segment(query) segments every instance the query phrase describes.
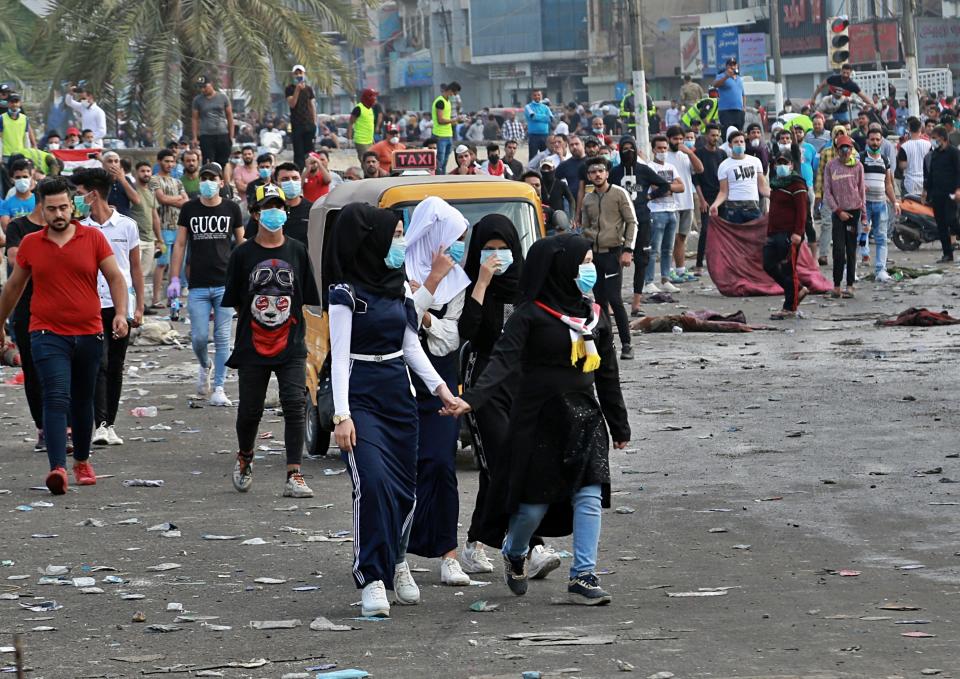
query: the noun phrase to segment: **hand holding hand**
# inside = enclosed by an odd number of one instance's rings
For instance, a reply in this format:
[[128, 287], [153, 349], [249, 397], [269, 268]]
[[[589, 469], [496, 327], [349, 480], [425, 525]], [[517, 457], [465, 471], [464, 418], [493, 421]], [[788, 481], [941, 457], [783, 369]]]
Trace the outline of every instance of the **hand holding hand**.
[[409, 280], [408, 283], [411, 289], [411, 292], [415, 293], [421, 286], [422, 285], [418, 282], [414, 280]]
[[449, 405], [445, 405], [438, 413], [445, 416], [459, 417], [472, 411], [472, 407], [460, 398], [455, 398], [454, 402]]
[[352, 419], [346, 419], [336, 426], [334, 430], [334, 437], [338, 446], [342, 451], [351, 452], [356, 444], [356, 433], [354, 423]]

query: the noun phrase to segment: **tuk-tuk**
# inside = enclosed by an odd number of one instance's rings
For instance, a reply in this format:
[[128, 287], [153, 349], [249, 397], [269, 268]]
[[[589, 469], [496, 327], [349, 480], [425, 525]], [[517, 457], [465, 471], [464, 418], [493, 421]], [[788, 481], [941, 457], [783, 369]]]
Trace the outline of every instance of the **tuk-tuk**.
[[[472, 226], [489, 213], [498, 213], [507, 216], [516, 226], [524, 253], [537, 240], [545, 236], [546, 232], [540, 200], [535, 190], [527, 183], [483, 175], [419, 175], [359, 180], [339, 185], [311, 208], [308, 229], [309, 255], [316, 279], [323, 290], [332, 282], [323, 274], [322, 263], [328, 234], [342, 208], [351, 203], [359, 202], [396, 211], [406, 227], [417, 204], [429, 196], [440, 197], [461, 211]], [[319, 425], [316, 405], [320, 371], [329, 351], [329, 321], [327, 313], [320, 307], [304, 307], [308, 353], [306, 364], [306, 381], [308, 396], [306, 407], [305, 452], [312, 455], [324, 453], [330, 436]]]

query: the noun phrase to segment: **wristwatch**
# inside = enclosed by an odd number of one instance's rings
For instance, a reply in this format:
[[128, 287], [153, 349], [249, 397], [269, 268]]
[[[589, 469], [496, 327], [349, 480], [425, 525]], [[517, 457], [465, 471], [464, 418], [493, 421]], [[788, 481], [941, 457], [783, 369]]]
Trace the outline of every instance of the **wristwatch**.
[[332, 419], [334, 426], [336, 426], [345, 421], [351, 419], [351, 415], [349, 412], [344, 414], [335, 414]]

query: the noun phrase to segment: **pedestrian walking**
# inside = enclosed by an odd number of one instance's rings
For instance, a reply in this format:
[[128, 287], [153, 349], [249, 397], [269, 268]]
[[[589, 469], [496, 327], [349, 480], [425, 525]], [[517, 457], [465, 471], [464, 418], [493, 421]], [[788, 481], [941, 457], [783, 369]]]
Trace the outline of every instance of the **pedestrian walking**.
[[197, 81], [200, 91], [194, 98], [192, 104], [192, 133], [194, 147], [199, 146], [204, 163], [217, 162], [221, 167], [229, 161], [233, 142], [234, 130], [233, 110], [229, 98], [222, 92], [217, 90], [212, 76], [200, 76]]
[[807, 183], [796, 168], [800, 165], [800, 147], [794, 142], [790, 151], [781, 153], [774, 160], [775, 175], [771, 180], [770, 210], [768, 217], [767, 237], [763, 250], [763, 266], [768, 275], [782, 287], [784, 292], [784, 303], [782, 309], [771, 316], [774, 321], [796, 317], [799, 304], [809, 291], [800, 285], [797, 275], [797, 259], [807, 221], [809, 203]]
[[[154, 193], [161, 225], [161, 255], [156, 259], [153, 280], [153, 291], [152, 308], [158, 309], [167, 306], [161, 296], [164, 289], [163, 283], [166, 271], [169, 267], [178, 229], [180, 209], [190, 201], [180, 180], [172, 175], [177, 161], [175, 154], [171, 149], [161, 149], [157, 154], [157, 172], [149, 179], [148, 189]], [[172, 271], [171, 276], [179, 276], [179, 271]]]
[[[138, 327], [142, 322], [144, 311], [144, 284], [140, 256], [140, 243], [138, 227], [134, 220], [119, 213], [117, 209], [108, 203], [108, 196], [113, 182], [111, 174], [106, 170], [98, 168], [82, 168], [73, 174], [72, 179], [76, 189], [75, 197], [83, 198], [88, 216], [81, 221], [82, 225], [99, 229], [110, 245], [126, 285], [128, 321], [132, 327]], [[123, 445], [123, 439], [114, 431], [121, 395], [129, 336], [114, 338], [111, 331], [117, 311], [108, 282], [102, 274], [98, 274], [97, 289], [100, 301], [103, 330], [103, 354], [99, 364], [95, 393], [95, 430], [92, 441], [96, 445]]]
[[302, 306], [321, 304], [306, 245], [284, 233], [287, 220], [286, 195], [278, 186], [268, 185], [258, 189], [256, 207], [260, 226], [253, 239], [246, 240], [230, 253], [220, 306], [237, 312], [237, 331], [233, 350], [225, 365], [237, 370], [239, 403], [236, 421], [238, 451], [232, 479], [235, 490], [246, 493], [252, 487], [254, 450], [270, 377], [276, 375], [284, 420], [284, 440], [286, 459], [286, 475], [282, 494], [286, 497], [303, 498], [313, 497], [313, 492], [306, 483], [301, 472], [304, 437], [305, 362], [307, 354]]
[[[180, 279], [178, 275], [188, 243], [190, 251], [189, 288], [187, 304], [191, 327], [192, 346], [199, 363], [197, 383], [197, 395], [203, 397], [209, 396], [209, 404], [215, 406], [229, 406], [233, 404], [225, 393], [226, 362], [229, 356], [231, 326], [233, 310], [222, 307], [229, 258], [233, 247], [243, 243], [244, 231], [239, 205], [221, 198], [220, 191], [223, 187], [222, 168], [218, 163], [207, 163], [200, 170], [200, 196], [186, 204], [180, 211], [175, 245], [172, 257], [172, 273], [167, 292], [169, 299], [179, 298], [181, 291]], [[211, 315], [213, 313], [215, 354], [213, 364], [209, 360], [207, 348]], [[211, 369], [213, 373], [213, 387], [211, 391]]]
[[418, 604], [420, 592], [401, 553], [403, 529], [412, 520], [416, 494], [418, 431], [417, 403], [411, 393], [408, 366], [448, 408], [459, 404], [426, 356], [419, 340], [414, 303], [407, 295], [403, 269], [405, 246], [402, 223], [392, 211], [355, 203], [344, 207], [333, 227], [325, 266], [333, 283], [329, 293], [331, 348], [331, 374], [334, 404], [334, 437], [347, 464], [353, 485], [354, 541], [353, 578], [362, 595], [361, 614], [365, 616], [389, 616], [390, 608], [385, 589], [392, 589], [399, 604]]
[[110, 334], [118, 339], [127, 336], [127, 286], [108, 242], [100, 231], [71, 219], [75, 206], [67, 181], [61, 177], [42, 181], [36, 191], [42, 204], [45, 228], [24, 237], [19, 246], [13, 271], [0, 296], [0, 347], [4, 342], [5, 324], [28, 282], [33, 282], [30, 325], [31, 349], [43, 393], [43, 425], [50, 471], [44, 483], [53, 495], [63, 495], [69, 487], [66, 466], [68, 420], [72, 424], [74, 475], [77, 485], [96, 485], [96, 475], [89, 460], [94, 418], [94, 394], [97, 374], [103, 350], [103, 329], [97, 285], [97, 272], [102, 272], [108, 283], [116, 311]]
[[[421, 344], [427, 357], [453, 394], [458, 391], [460, 339], [458, 325], [464, 305], [465, 291], [471, 281], [461, 267], [465, 252], [463, 239], [470, 224], [460, 212], [438, 197], [428, 197], [414, 208], [406, 234], [405, 268], [417, 314]], [[470, 581], [457, 559], [459, 504], [456, 470], [456, 454], [460, 428], [458, 420], [441, 416], [442, 401], [428, 390], [421, 379], [414, 377], [419, 423], [416, 487], [416, 507], [412, 521], [407, 525], [403, 543], [398, 559], [406, 560], [406, 552], [429, 558], [440, 558], [441, 585], [468, 586]]]
[[601, 525], [601, 507], [610, 507], [609, 425], [616, 449], [624, 449], [631, 436], [621, 390], [610, 322], [604, 310], [586, 297], [597, 278], [591, 241], [576, 235], [565, 234], [535, 242], [529, 251], [521, 285], [523, 300], [512, 314], [481, 378], [445, 413], [461, 415], [480, 408], [499, 394], [501, 385], [521, 375], [508, 426], [508, 453], [492, 481], [486, 505], [500, 520], [483, 542], [502, 546], [505, 582], [515, 595], [526, 594], [528, 583], [527, 555], [531, 536], [539, 530], [548, 535], [573, 535], [573, 556], [567, 589], [570, 601], [583, 604], [608, 604], [612, 597], [600, 587], [596, 563]]
[[[833, 273], [834, 288], [830, 296], [848, 298], [854, 296], [857, 242], [861, 221], [868, 233], [869, 229], [866, 225], [864, 169], [854, 153], [854, 141], [848, 136], [844, 135], [834, 139], [838, 155], [829, 163], [824, 172], [823, 200], [832, 213]], [[842, 291], [840, 287], [846, 266], [847, 289]]]

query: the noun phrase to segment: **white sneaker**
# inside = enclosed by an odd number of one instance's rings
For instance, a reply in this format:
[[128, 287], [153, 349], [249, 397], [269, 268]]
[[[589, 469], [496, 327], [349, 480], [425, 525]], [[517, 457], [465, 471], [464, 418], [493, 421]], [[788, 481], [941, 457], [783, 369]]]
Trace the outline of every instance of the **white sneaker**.
[[443, 558], [441, 562], [441, 583], [445, 585], [454, 586], [466, 586], [470, 584], [470, 577], [463, 571], [459, 562], [454, 558]]
[[658, 288], [655, 284], [651, 282], [652, 283], [645, 283], [643, 287], [643, 294], [655, 294], [661, 292], [660, 288]]
[[109, 425], [107, 428], [107, 445], [123, 445], [124, 443], [123, 439], [117, 434], [115, 430], [114, 425]]
[[362, 617], [390, 617], [390, 605], [388, 600], [383, 582], [378, 580], [367, 585], [362, 589], [361, 610]]
[[875, 278], [876, 282], [882, 283], [886, 283], [890, 282], [894, 280], [892, 276], [885, 270], [881, 270], [880, 272], [876, 274]]
[[394, 591], [397, 603], [403, 605], [414, 605], [419, 603], [420, 599], [420, 591], [412, 576], [408, 563], [405, 561], [395, 566], [394, 583]]
[[538, 545], [531, 549], [528, 555], [528, 577], [531, 579], [543, 579], [552, 571], [558, 568], [561, 564], [560, 559], [553, 548], [541, 545]]
[[465, 572], [471, 574], [492, 573], [494, 569], [494, 565], [485, 552], [482, 544], [474, 542], [466, 542], [460, 556], [460, 561]]
[[284, 487], [283, 496], [297, 498], [310, 498], [314, 497], [314, 493], [310, 487], [306, 484], [300, 472], [295, 472], [288, 476]]
[[208, 403], [212, 406], [216, 406], [227, 407], [232, 406], [232, 402], [226, 395], [223, 387], [216, 387], [213, 392]]
[[208, 367], [198, 366], [198, 372], [196, 394], [201, 397], [207, 397], [211, 392], [211, 384], [212, 362]]
[[680, 288], [667, 281], [661, 283], [660, 287], [660, 291], [671, 293], [676, 293], [680, 291]]
[[106, 422], [102, 422], [95, 431], [91, 441], [92, 444], [99, 445], [109, 445], [109, 436]]

